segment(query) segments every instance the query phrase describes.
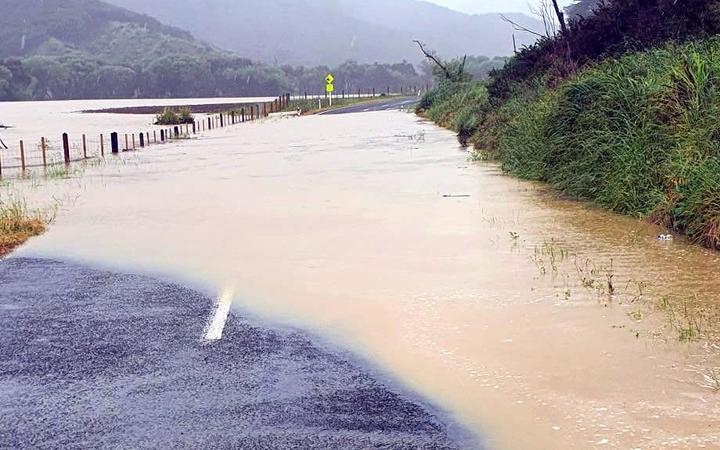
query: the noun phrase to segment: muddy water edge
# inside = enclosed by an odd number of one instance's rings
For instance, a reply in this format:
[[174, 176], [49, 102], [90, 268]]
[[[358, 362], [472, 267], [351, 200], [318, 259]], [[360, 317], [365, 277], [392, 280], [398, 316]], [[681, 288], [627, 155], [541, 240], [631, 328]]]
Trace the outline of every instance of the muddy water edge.
[[660, 230], [648, 224], [554, 197], [541, 186], [509, 178], [490, 163], [470, 163], [450, 133], [404, 112], [380, 112], [271, 121], [217, 131], [203, 138], [124, 155], [65, 180], [32, 180], [8, 185], [35, 206], [62, 204], [51, 230], [22, 248], [17, 255], [64, 259], [123, 270], [151, 272], [214, 288], [235, 287], [234, 307], [275, 321], [303, 327], [351, 348], [447, 410], [502, 449], [617, 448], [716, 448], [720, 447], [720, 373], [718, 328], [720, 255], [678, 241], [658, 242]]

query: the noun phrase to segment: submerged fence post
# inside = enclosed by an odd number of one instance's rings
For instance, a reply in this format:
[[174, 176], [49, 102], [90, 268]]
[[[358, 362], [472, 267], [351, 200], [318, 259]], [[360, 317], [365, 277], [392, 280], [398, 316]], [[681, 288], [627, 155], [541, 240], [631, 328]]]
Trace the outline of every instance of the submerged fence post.
[[43, 164], [44, 167], [47, 167], [46, 146], [46, 141], [44, 137], [41, 137], [41, 149]]
[[101, 157], [104, 157], [104, 139], [103, 134], [100, 134], [100, 147]]
[[82, 136], [83, 154], [84, 159], [87, 159], [87, 147], [86, 136], [84, 133]]
[[179, 138], [180, 133], [179, 128], [178, 126], [174, 126], [173, 132], [174, 130], [174, 135], [176, 139]]
[[143, 148], [145, 147], [145, 137], [143, 132], [139, 133], [139, 139], [140, 147]]
[[221, 128], [224, 127], [224, 117], [222, 113], [219, 116], [220, 126]]
[[21, 167], [23, 172], [25, 171], [26, 167], [25, 159], [24, 144], [22, 140], [20, 140], [20, 149]]
[[65, 164], [69, 164], [70, 162], [70, 153], [69, 138], [67, 133], [63, 133], [62, 137], [63, 141], [64, 158]]
[[165, 141], [165, 133], [164, 129], [161, 129], [160, 132], [160, 139], [161, 143], [164, 143]]
[[119, 151], [119, 143], [118, 134], [117, 132], [113, 132], [112, 134], [111, 132], [111, 149], [112, 153], [117, 154]]

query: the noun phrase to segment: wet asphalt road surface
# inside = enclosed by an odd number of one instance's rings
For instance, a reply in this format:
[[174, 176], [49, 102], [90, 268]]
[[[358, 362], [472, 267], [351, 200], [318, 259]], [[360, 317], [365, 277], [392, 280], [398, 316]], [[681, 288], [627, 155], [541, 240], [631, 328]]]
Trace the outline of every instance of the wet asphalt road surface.
[[143, 276], [117, 274], [59, 262], [34, 259], [8, 259], [0, 262], [0, 448], [206, 448], [279, 449], [444, 449], [480, 447], [461, 428], [411, 394], [403, 393], [356, 359], [294, 329], [268, 327], [231, 312], [222, 340], [212, 343], [202, 340], [208, 321], [214, 310], [215, 300], [192, 290]]
[[385, 111], [403, 109], [413, 107], [419, 102], [420, 98], [418, 97], [406, 97], [398, 99], [396, 98], [381, 101], [355, 105], [331, 110], [320, 114], [327, 115], [343, 114], [367, 112]]

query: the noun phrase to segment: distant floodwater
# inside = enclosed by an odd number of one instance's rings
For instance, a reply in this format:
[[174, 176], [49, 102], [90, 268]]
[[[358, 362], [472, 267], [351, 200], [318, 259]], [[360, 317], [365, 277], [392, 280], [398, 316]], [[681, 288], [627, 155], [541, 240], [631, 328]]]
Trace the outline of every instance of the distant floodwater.
[[5, 130], [0, 130], [0, 137], [11, 148], [16, 148], [21, 139], [28, 145], [35, 145], [43, 137], [55, 142], [59, 142], [63, 133], [68, 133], [71, 137], [82, 135], [95, 136], [101, 133], [108, 134], [113, 131], [120, 133], [135, 133], [145, 130], [152, 125], [154, 115], [85, 114], [81, 111], [111, 108], [146, 106], [167, 106], [201, 104], [246, 103], [272, 101], [274, 97], [250, 97], [246, 98], [202, 98], [180, 99], [176, 98], [158, 99], [94, 100], [51, 101], [35, 102], [0, 102], [0, 123], [13, 127]]

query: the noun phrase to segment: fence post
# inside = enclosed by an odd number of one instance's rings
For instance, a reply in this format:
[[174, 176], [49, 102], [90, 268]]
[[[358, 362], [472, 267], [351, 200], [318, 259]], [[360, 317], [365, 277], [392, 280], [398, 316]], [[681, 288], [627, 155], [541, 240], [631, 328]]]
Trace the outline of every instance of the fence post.
[[160, 132], [160, 137], [161, 143], [164, 143], [165, 141], [165, 133], [164, 129], [161, 129]]
[[47, 167], [46, 146], [46, 141], [44, 137], [41, 137], [41, 149], [43, 164], [44, 167]]
[[86, 136], [84, 133], [82, 136], [83, 151], [83, 155], [84, 159], [87, 159], [87, 147]]
[[101, 157], [104, 157], [104, 139], [103, 134], [100, 134], [100, 145]]
[[143, 132], [139, 133], [139, 143], [141, 148], [144, 148], [145, 146], [145, 137]]
[[220, 127], [223, 128], [224, 126], [224, 117], [222, 113], [221, 113], [219, 117], [220, 123]]
[[111, 149], [112, 153], [117, 154], [119, 151], [119, 144], [118, 133], [116, 132], [112, 132], [111, 135]]
[[149, 132], [146, 132], [146, 144], [149, 148], [150, 144], [150, 136]]
[[179, 133], [179, 128], [178, 126], [174, 126], [173, 132], [174, 130], [174, 135], [176, 139], [179, 138], [180, 132]]
[[26, 168], [24, 145], [24, 144], [22, 140], [20, 140], [20, 149], [21, 167], [23, 172], [25, 172]]
[[192, 132], [194, 136], [196, 133], [196, 124], [194, 121], [192, 124]]
[[70, 153], [69, 138], [67, 133], [63, 133], [62, 139], [63, 139], [64, 158], [65, 164], [69, 164], [70, 162]]

